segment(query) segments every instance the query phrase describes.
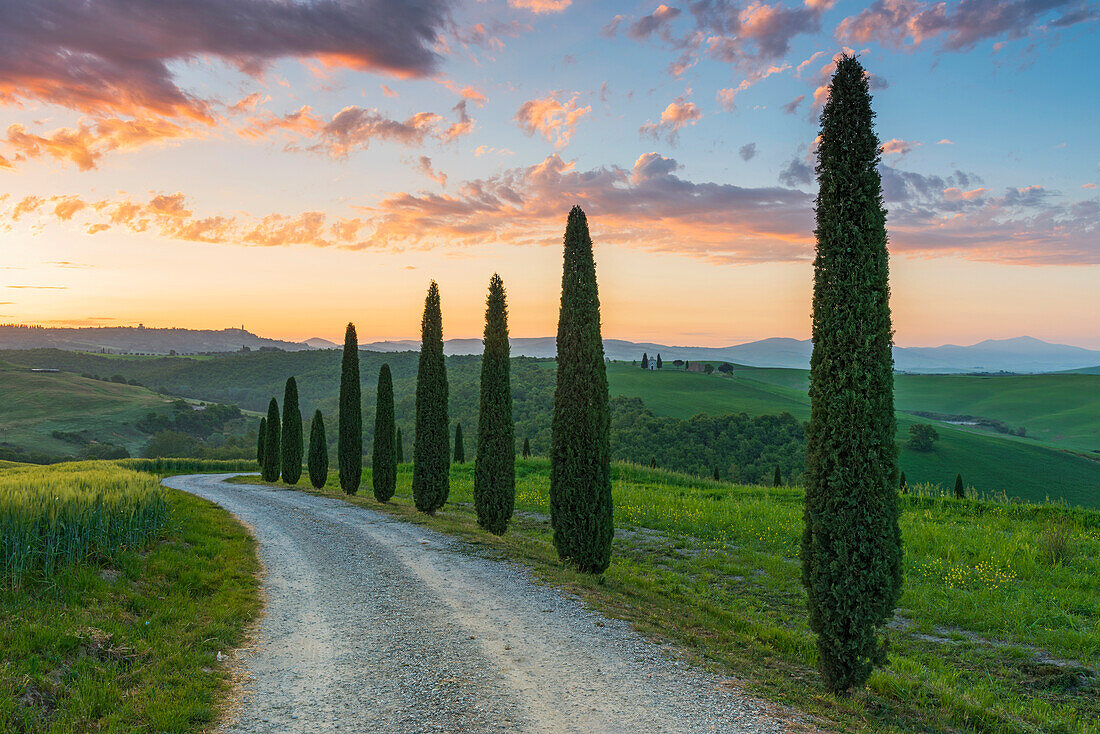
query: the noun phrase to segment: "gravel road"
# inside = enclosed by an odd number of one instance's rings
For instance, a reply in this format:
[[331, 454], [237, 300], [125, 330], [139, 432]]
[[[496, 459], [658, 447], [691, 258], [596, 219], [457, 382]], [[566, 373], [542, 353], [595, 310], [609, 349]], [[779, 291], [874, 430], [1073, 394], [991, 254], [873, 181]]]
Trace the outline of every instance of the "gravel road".
[[642, 638], [625, 623], [601, 617], [558, 590], [536, 583], [524, 567], [463, 552], [463, 544], [449, 536], [336, 500], [284, 489], [224, 483], [225, 474], [169, 477], [164, 484], [215, 501], [249, 526], [259, 544], [266, 604], [253, 648], [243, 653], [243, 679], [239, 698], [222, 730], [236, 734], [267, 732], [400, 732], [528, 732], [641, 733], [652, 732], [782, 732], [811, 729], [793, 717], [675, 659], [666, 649]]

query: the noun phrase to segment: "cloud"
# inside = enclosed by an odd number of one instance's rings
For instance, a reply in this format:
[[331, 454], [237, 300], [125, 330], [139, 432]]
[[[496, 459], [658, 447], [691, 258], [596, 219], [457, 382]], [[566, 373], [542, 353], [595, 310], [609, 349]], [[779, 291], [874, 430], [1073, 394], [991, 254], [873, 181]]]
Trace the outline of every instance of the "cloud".
[[578, 121], [592, 110], [590, 106], [579, 107], [577, 100], [579, 95], [575, 94], [568, 100], [563, 102], [558, 99], [558, 92], [545, 97], [527, 101], [519, 109], [513, 118], [520, 128], [529, 135], [540, 134], [559, 149], [567, 145], [575, 130]]
[[749, 161], [757, 155], [757, 147], [755, 142], [751, 142], [739, 148], [739, 155], [745, 162]]
[[[660, 4], [651, 14], [643, 16], [627, 23], [623, 32], [628, 37], [636, 41], [646, 40], [655, 34], [667, 41], [672, 41], [671, 30], [671, 23], [683, 13], [680, 9]], [[610, 37], [615, 36], [620, 27], [626, 20], [625, 16], [616, 15], [602, 30], [603, 35]]]
[[877, 0], [859, 13], [843, 19], [836, 29], [836, 37], [842, 41], [863, 43], [874, 41], [888, 47], [914, 49], [933, 39], [941, 38], [941, 49], [948, 52], [967, 51], [982, 41], [997, 38], [1012, 40], [1028, 37], [1043, 29], [1045, 24], [1059, 29], [1098, 18], [1096, 10], [1073, 0], [964, 0], [950, 5], [944, 2], [927, 3], [920, 0]]
[[787, 114], [794, 114], [805, 99], [805, 95], [800, 95], [782, 106], [783, 112]]
[[427, 156], [420, 156], [418, 162], [417, 169], [426, 176], [436, 182], [442, 187], [446, 187], [447, 179], [447, 175], [441, 172], [434, 170], [432, 163], [431, 158]]
[[280, 116], [269, 112], [250, 118], [240, 132], [244, 137], [263, 138], [279, 133], [291, 138], [288, 149], [323, 153], [333, 158], [345, 158], [354, 151], [368, 148], [373, 140], [385, 140], [411, 147], [420, 147], [430, 138], [445, 142], [450, 142], [473, 131], [474, 121], [467, 115], [465, 98], [453, 108], [459, 119], [444, 127], [444, 118], [439, 114], [428, 112], [416, 113], [402, 121], [391, 118], [374, 109], [348, 105], [326, 121], [315, 114], [309, 105]]
[[944, 138], [938, 141], [937, 140], [937, 145], [954, 145], [953, 141], [950, 140], [946, 138]]
[[538, 14], [558, 13], [562, 12], [572, 4], [572, 0], [508, 0], [508, 3], [511, 7], [528, 10], [533, 13]]
[[881, 144], [880, 150], [883, 155], [897, 155], [902, 156], [907, 154], [915, 148], [921, 146], [920, 142], [902, 140], [897, 138], [896, 137]]
[[774, 74], [780, 73], [791, 68], [790, 64], [783, 64], [779, 66], [772, 65], [766, 68], [753, 71], [734, 88], [721, 88], [717, 94], [718, 102], [728, 111], [732, 111], [736, 108], [734, 101], [736, 96], [758, 82]]
[[0, 100], [32, 99], [95, 114], [188, 118], [213, 123], [211, 103], [181, 88], [176, 72], [180, 63], [202, 58], [216, 58], [254, 76], [261, 73], [272, 63], [282, 58], [317, 59], [323, 64], [404, 77], [422, 77], [435, 71], [441, 58], [435, 49], [441, 29], [449, 22], [449, 3], [444, 0], [376, 0], [356, 3], [321, 0], [307, 3], [260, 0], [89, 0], [6, 0], [0, 32]]
[[814, 171], [812, 166], [804, 160], [792, 159], [781, 169], [778, 178], [779, 182], [787, 186], [794, 188], [800, 185], [808, 185], [813, 182]]
[[160, 119], [126, 120], [114, 118], [96, 120], [82, 119], [76, 128], [61, 128], [42, 135], [28, 132], [22, 124], [12, 124], [7, 128], [6, 144], [16, 153], [14, 159], [18, 161], [35, 158], [47, 157], [76, 164], [80, 170], [85, 171], [95, 168], [104, 154], [111, 151], [131, 151], [150, 144], [170, 142], [200, 135], [193, 129], [179, 126], [172, 122]]
[[679, 130], [687, 126], [693, 125], [702, 118], [702, 113], [694, 103], [686, 100], [690, 90], [682, 96], [677, 98], [664, 109], [658, 122], [651, 122], [642, 126], [639, 131], [641, 135], [656, 139], [664, 134], [671, 145], [678, 139]]

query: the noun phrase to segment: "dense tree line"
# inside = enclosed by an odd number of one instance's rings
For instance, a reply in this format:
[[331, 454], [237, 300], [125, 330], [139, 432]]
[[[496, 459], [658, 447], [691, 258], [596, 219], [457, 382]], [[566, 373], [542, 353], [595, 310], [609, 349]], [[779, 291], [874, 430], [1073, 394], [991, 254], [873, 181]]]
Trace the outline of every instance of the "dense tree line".
[[757, 416], [744, 414], [713, 416], [700, 415], [687, 420], [653, 414], [639, 398], [614, 397], [611, 401], [611, 454], [614, 459], [649, 465], [654, 458], [659, 467], [710, 477], [717, 466], [721, 479], [752, 484], [772, 483], [776, 467], [780, 467], [789, 482], [798, 482], [805, 465], [805, 429], [803, 424], [789, 414]]

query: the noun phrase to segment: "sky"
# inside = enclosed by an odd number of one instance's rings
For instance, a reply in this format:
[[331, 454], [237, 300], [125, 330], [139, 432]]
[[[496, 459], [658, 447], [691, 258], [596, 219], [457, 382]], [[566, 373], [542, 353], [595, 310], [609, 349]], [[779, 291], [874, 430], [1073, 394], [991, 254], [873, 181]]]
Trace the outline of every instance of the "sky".
[[362, 341], [416, 337], [428, 281], [441, 285], [445, 338], [481, 336], [488, 279], [498, 271], [507, 285], [512, 336], [546, 336], [556, 333], [563, 227], [572, 204], [585, 208], [595, 244], [604, 336], [672, 344], [725, 345], [776, 336], [808, 338], [811, 313], [815, 136], [836, 54], [856, 53], [870, 76], [891, 253], [892, 308], [898, 345], [928, 346], [1022, 335], [1100, 349], [1100, 97], [1095, 88], [1100, 3], [1051, 0], [879, 0], [875, 2], [695, 0], [670, 4], [578, 0], [0, 0], [0, 297], [0, 321], [61, 326], [243, 327], [273, 339], [338, 338], [353, 320]]

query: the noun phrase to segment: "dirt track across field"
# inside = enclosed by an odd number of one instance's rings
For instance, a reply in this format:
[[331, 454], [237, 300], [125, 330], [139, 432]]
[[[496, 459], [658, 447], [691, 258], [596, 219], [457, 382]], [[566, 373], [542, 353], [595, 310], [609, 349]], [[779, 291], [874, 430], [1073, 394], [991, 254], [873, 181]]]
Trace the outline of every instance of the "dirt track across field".
[[245, 522], [255, 535], [264, 569], [265, 616], [259, 621], [254, 648], [240, 653], [244, 679], [223, 731], [242, 734], [294, 732], [312, 733], [529, 732], [535, 733], [776, 732], [804, 729], [778, 710], [678, 660], [666, 649], [643, 639], [625, 623], [601, 617], [567, 594], [533, 581], [524, 567], [479, 556], [449, 536], [336, 500], [284, 489], [224, 483], [225, 474], [169, 477], [164, 484], [212, 500]]

